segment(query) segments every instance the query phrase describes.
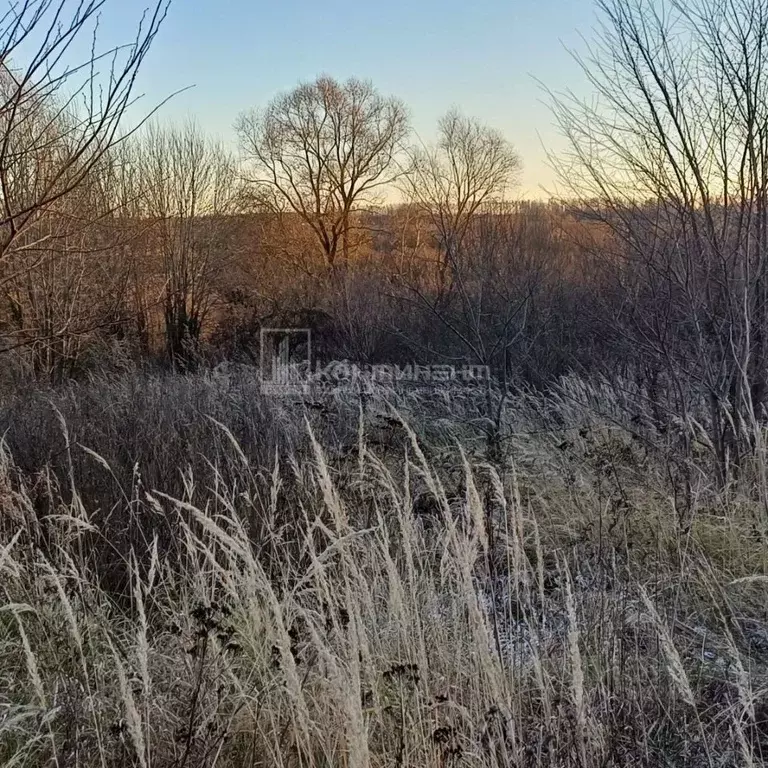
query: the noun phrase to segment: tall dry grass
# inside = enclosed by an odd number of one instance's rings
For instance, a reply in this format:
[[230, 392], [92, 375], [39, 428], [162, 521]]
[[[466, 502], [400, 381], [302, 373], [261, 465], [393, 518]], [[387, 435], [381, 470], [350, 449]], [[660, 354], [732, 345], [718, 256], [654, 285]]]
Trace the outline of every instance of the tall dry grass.
[[661, 437], [601, 387], [566, 380], [559, 391], [517, 396], [507, 407], [503, 461], [488, 462], [483, 453], [483, 417], [466, 394], [403, 397], [393, 405], [338, 397], [311, 407], [266, 402], [246, 384], [178, 377], [168, 380], [105, 382], [4, 405], [6, 436], [0, 457], [0, 761], [9, 766], [446, 766], [761, 765], [768, 750], [768, 634], [766, 544], [760, 535], [761, 503], [747, 474], [733, 488], [715, 488], [702, 467], [687, 468], [688, 495], [680, 491], [673, 430]]

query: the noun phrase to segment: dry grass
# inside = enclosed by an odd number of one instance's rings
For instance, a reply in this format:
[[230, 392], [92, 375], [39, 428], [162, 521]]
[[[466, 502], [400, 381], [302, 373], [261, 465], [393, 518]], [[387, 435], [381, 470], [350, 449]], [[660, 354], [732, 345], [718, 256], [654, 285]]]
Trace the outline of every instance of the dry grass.
[[[768, 547], [757, 534], [762, 506], [746, 474], [738, 487], [715, 490], [702, 467], [692, 467], [693, 495], [680, 495], [673, 439], [619, 426], [633, 415], [596, 386], [587, 392], [572, 380], [548, 395], [523, 395], [510, 404], [504, 439], [506, 460], [490, 464], [482, 454], [482, 427], [472, 402], [398, 400], [398, 410], [340, 399], [307, 409], [263, 402], [248, 386], [180, 378], [139, 387], [129, 381], [49, 394], [62, 419], [19, 401], [6, 404], [3, 418], [9, 430], [0, 462], [0, 763], [9, 766], [449, 766], [760, 765], [768, 751]], [[40, 430], [24, 434], [35, 419]]]

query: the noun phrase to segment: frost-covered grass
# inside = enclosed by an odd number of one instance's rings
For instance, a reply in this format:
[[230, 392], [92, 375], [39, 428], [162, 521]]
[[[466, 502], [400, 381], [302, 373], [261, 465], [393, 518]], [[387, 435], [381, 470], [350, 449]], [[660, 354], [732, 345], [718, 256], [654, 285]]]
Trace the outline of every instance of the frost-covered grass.
[[488, 422], [481, 396], [425, 393], [363, 399], [339, 394], [311, 404], [263, 399], [249, 376], [225, 381], [204, 377], [127, 377], [9, 399], [0, 410], [5, 439], [0, 465], [0, 764], [35, 766], [436, 766], [761, 765], [768, 754], [768, 546], [763, 536], [763, 502], [746, 466], [738, 486], [715, 488], [703, 439], [700, 461], [680, 458], [676, 440], [695, 423], [658, 430], [639, 393], [567, 379], [549, 393], [510, 397], [502, 418], [501, 451], [491, 463], [486, 454]]

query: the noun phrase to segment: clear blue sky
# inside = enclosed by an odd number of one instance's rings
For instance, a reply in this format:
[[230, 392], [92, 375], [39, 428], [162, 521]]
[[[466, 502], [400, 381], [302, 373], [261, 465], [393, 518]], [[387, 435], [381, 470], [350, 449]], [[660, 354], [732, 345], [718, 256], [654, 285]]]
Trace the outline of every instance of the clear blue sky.
[[[513, 142], [524, 160], [521, 196], [540, 196], [552, 180], [542, 145], [556, 150], [561, 144], [536, 77], [555, 91], [569, 87], [584, 93], [587, 85], [564, 46], [584, 50], [582, 36], [589, 38], [596, 19], [592, 0], [478, 0], [469, 3], [456, 0], [386, 0], [379, 2], [340, 0], [174, 0], [138, 83], [147, 106], [175, 91], [193, 85], [166, 105], [160, 114], [171, 120], [194, 116], [204, 129], [235, 145], [232, 123], [241, 110], [265, 103], [275, 94], [323, 72], [340, 79], [352, 76], [371, 79], [382, 92], [399, 96], [409, 105], [416, 131], [426, 141], [433, 135], [437, 117], [454, 105], [501, 130]], [[101, 45], [125, 41], [148, 0], [110, 0], [101, 18]]]

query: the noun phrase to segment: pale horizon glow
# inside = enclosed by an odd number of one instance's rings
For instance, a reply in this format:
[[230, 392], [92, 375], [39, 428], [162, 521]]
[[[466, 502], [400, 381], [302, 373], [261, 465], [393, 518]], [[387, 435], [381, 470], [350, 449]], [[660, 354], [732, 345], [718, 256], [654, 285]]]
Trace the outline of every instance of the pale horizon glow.
[[[371, 80], [380, 91], [401, 98], [410, 109], [415, 136], [428, 143], [433, 137], [438, 118], [453, 106], [501, 131], [519, 152], [523, 166], [515, 198], [544, 199], [554, 188], [554, 174], [548, 166], [547, 152], [560, 152], [564, 148], [540, 83], [555, 92], [570, 89], [579, 94], [588, 94], [586, 80], [567, 49], [583, 52], [596, 21], [593, 0], [541, 0], [537, 2], [482, 0], [469, 4], [452, 0], [425, 0], [417, 6], [398, 0], [374, 6], [347, 0], [333, 0], [320, 4], [297, 0], [266, 4], [245, 0], [175, 0], [139, 76], [136, 91], [144, 96], [133, 109], [137, 115], [182, 90], [157, 112], [160, 120], [179, 121], [194, 118], [204, 130], [235, 149], [234, 121], [241, 111], [267, 103], [274, 95], [323, 73], [339, 79], [354, 77]], [[127, 42], [148, 0], [109, 1], [101, 15], [99, 34], [100, 48]]]

